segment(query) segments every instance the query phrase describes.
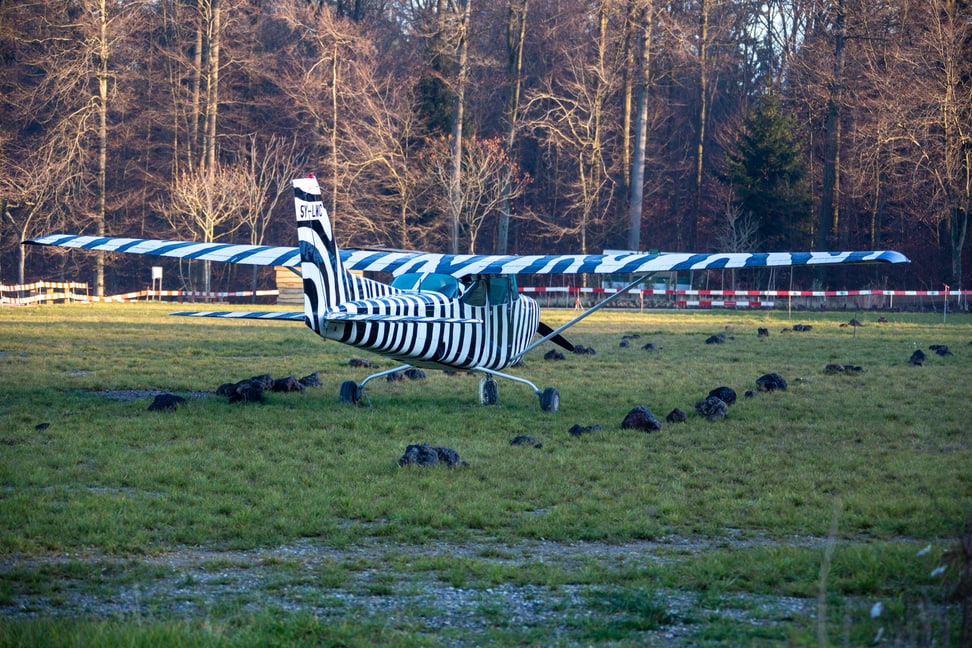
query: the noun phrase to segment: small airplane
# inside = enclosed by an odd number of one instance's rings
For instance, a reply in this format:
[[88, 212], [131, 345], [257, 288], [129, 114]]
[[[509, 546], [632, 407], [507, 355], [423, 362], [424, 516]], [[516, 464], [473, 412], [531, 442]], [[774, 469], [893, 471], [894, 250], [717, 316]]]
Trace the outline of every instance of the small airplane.
[[[540, 344], [551, 341], [572, 351], [573, 347], [560, 334], [657, 272], [733, 268], [774, 267], [875, 262], [908, 263], [906, 256], [894, 251], [741, 253], [626, 253], [595, 255], [465, 255], [369, 250], [338, 250], [317, 180], [312, 176], [293, 180], [299, 248], [53, 234], [28, 240], [29, 244], [234, 263], [289, 267], [303, 276], [304, 312], [186, 312], [173, 314], [186, 316], [304, 321], [316, 334], [405, 364], [369, 375], [362, 382], [346, 381], [340, 386], [340, 401], [355, 405], [362, 399], [364, 386], [372, 380], [414, 367], [478, 372], [484, 375], [479, 386], [480, 401], [486, 405], [498, 403], [497, 377], [528, 385], [537, 394], [542, 411], [558, 411], [561, 396], [554, 386], [542, 390], [528, 380], [502, 372]], [[631, 274], [632, 282], [555, 330], [541, 322], [538, 302], [518, 292], [516, 277], [522, 274], [581, 274]], [[357, 272], [385, 272], [394, 276], [390, 284], [367, 278]]]

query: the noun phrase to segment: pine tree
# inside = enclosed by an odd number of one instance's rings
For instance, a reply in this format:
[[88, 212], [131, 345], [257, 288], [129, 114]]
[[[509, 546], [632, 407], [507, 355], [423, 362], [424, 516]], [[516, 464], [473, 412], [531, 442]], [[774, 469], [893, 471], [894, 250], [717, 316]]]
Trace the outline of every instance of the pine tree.
[[759, 246], [765, 250], [806, 249], [810, 242], [810, 226], [812, 217], [810, 191], [806, 170], [793, 119], [784, 112], [779, 94], [768, 93], [758, 97], [732, 150], [727, 153], [727, 172], [721, 179], [731, 186], [742, 214], [750, 214], [758, 224]]

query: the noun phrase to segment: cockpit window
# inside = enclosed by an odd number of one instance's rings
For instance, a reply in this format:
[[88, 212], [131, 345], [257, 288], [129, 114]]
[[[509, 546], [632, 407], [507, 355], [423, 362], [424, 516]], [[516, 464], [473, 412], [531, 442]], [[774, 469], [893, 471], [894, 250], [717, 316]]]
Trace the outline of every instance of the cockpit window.
[[434, 273], [408, 273], [394, 278], [390, 285], [394, 287], [405, 290], [433, 291], [438, 292], [451, 299], [457, 297], [459, 292], [459, 285], [457, 279], [449, 275]]

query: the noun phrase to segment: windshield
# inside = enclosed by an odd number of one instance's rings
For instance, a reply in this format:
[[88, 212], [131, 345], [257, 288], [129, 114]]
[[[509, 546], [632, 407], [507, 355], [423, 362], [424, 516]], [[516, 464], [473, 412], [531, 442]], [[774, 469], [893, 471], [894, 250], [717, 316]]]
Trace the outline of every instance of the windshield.
[[391, 283], [393, 287], [405, 290], [432, 291], [442, 294], [449, 298], [457, 298], [459, 291], [459, 285], [457, 279], [449, 275], [434, 273], [408, 273], [394, 278]]
[[463, 302], [473, 306], [498, 305], [512, 302], [518, 297], [516, 281], [514, 276], [510, 275], [502, 276], [474, 276], [462, 297]]

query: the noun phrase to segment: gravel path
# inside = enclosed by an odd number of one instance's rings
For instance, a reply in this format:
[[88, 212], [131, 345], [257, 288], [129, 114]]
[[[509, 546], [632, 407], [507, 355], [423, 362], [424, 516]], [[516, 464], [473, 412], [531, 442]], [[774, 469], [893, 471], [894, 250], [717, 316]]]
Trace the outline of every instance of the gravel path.
[[[474, 577], [463, 578], [462, 564], [515, 567], [541, 563], [571, 573], [593, 565], [608, 571], [643, 566], [717, 548], [772, 544], [763, 538], [698, 539], [672, 536], [653, 541], [612, 544], [593, 542], [567, 544], [541, 541], [502, 545], [487, 541], [462, 543], [436, 542], [412, 546], [377, 541], [338, 549], [312, 540], [278, 547], [238, 551], [221, 551], [188, 547], [149, 557], [119, 557], [93, 553], [0, 557], [0, 577], [16, 585], [0, 610], [0, 618], [105, 618], [118, 615], [205, 618], [212, 613], [253, 614], [268, 609], [310, 613], [321, 619], [380, 618], [395, 626], [443, 628], [467, 637], [497, 626], [542, 628], [552, 642], [571, 645], [571, 626], [600, 612], [590, 607], [592, 593], [611, 591], [611, 586], [515, 583], [485, 586]], [[682, 619], [716, 616], [765, 626], [811, 617], [816, 600], [745, 594], [717, 597], [703, 604], [697, 594], [665, 589], [652, 593], [673, 621], [644, 637], [674, 646], [687, 640], [694, 628]], [[441, 569], [410, 569], [397, 574], [384, 567], [410, 565], [418, 561], [432, 561], [459, 570], [452, 577]], [[792, 538], [787, 544], [814, 547], [826, 542], [818, 538]]]

